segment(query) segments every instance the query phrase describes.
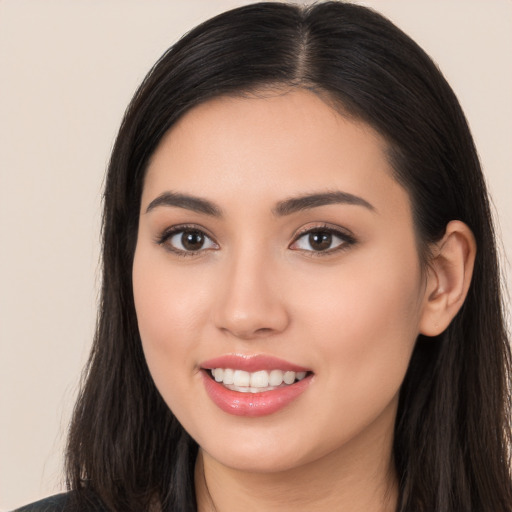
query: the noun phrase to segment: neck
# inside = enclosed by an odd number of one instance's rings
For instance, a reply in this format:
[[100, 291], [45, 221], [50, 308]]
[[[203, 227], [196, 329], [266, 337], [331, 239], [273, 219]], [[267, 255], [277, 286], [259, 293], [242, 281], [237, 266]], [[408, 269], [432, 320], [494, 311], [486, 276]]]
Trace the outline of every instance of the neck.
[[254, 512], [264, 510], [268, 512], [295, 512], [299, 510], [311, 510], [317, 512], [337, 510], [355, 512], [392, 512], [396, 510], [398, 487], [396, 475], [392, 461], [392, 436], [376, 436], [375, 440], [365, 437], [316, 460], [285, 471], [266, 473], [254, 473], [227, 467], [216, 460], [200, 449], [196, 465], [195, 480], [198, 512], [231, 512], [235, 510]]

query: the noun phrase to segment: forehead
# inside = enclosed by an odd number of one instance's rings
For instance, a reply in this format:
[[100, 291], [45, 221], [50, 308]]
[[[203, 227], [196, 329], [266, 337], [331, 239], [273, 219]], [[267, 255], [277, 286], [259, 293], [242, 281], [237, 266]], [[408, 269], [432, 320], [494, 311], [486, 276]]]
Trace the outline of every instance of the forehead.
[[166, 189], [215, 197], [220, 201], [244, 196], [246, 200], [273, 201], [303, 193], [321, 190], [337, 190], [372, 197], [380, 202], [397, 187], [404, 192], [393, 177], [393, 172], [386, 155], [386, 144], [383, 138], [366, 123], [345, 117], [312, 92], [299, 90], [251, 97], [219, 97], [193, 108], [165, 135], [150, 161], [144, 187], [143, 204]]

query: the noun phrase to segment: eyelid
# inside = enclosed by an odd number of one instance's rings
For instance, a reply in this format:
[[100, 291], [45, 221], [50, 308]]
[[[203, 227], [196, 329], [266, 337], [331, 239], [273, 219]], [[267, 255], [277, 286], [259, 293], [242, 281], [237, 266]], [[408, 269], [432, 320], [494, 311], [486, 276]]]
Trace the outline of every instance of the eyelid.
[[[357, 241], [352, 232], [345, 228], [324, 222], [313, 225], [309, 224], [299, 229], [293, 236], [292, 241], [287, 248], [305, 253], [311, 256], [326, 256], [347, 248], [355, 244]], [[216, 246], [213, 248], [203, 248], [196, 250], [183, 250], [169, 244], [165, 247], [168, 251], [180, 256], [197, 256], [207, 251], [220, 249], [219, 245], [214, 236], [210, 234], [208, 230], [200, 225], [194, 224], [178, 224], [165, 228], [155, 239], [155, 243], [159, 245], [164, 245], [169, 239], [177, 234], [188, 231], [195, 231], [199, 232], [212, 242]], [[291, 247], [304, 236], [316, 232], [328, 232], [342, 241], [336, 247], [329, 249], [319, 251]]]
[[[358, 242], [352, 232], [345, 228], [327, 223], [326, 222], [313, 225], [310, 224], [301, 228], [294, 234], [293, 239], [289, 246], [290, 249], [309, 253], [308, 256], [326, 256], [348, 248]], [[309, 250], [297, 248], [293, 249], [292, 246], [298, 242], [303, 236], [317, 232], [327, 232], [340, 239], [343, 242], [331, 249], [327, 249], [322, 251]]]
[[[165, 246], [165, 249], [174, 254], [185, 257], [197, 256], [204, 252], [218, 249], [219, 245], [215, 239], [206, 228], [196, 224], [179, 224], [168, 227], [158, 234], [155, 239], [155, 243], [159, 245]], [[169, 244], [165, 245], [174, 235], [187, 231], [194, 231], [199, 232], [212, 242], [217, 247], [213, 248], [202, 248], [195, 251], [191, 250], [182, 250]]]

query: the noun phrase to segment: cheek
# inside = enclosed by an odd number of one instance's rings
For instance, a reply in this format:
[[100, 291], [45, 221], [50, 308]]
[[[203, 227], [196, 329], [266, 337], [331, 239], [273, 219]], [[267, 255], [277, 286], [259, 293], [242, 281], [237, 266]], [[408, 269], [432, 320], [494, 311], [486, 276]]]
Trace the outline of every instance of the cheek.
[[388, 261], [380, 253], [380, 258], [370, 262], [362, 260], [356, 264], [347, 265], [347, 271], [340, 270], [336, 278], [331, 277], [321, 286], [310, 289], [308, 305], [299, 315], [304, 319], [304, 330], [309, 328], [311, 344], [317, 348], [319, 379], [323, 379], [329, 388], [338, 389], [339, 410], [367, 407], [369, 411], [382, 406], [396, 395], [403, 380], [418, 333], [421, 304], [421, 278], [417, 258], [398, 258], [396, 254]]
[[147, 363], [158, 389], [175, 389], [178, 380], [173, 378], [178, 372], [195, 370], [194, 348], [198, 345], [202, 332], [202, 326], [208, 313], [201, 275], [196, 279], [190, 279], [190, 275], [185, 272], [177, 272], [173, 266], [169, 265], [166, 257], [142, 246], [136, 249], [133, 270], [133, 287], [138, 326]]
[[204, 290], [200, 280], [190, 279], [190, 273], [178, 272], [170, 265], [165, 257], [155, 256], [155, 251], [141, 246], [135, 253], [133, 272], [133, 288], [137, 320], [144, 354], [152, 378], [163, 399], [174, 414], [187, 425], [194, 425], [201, 419], [195, 416], [194, 408], [190, 408], [191, 398], [191, 390], [200, 385], [197, 350], [202, 336], [202, 326], [208, 310], [205, 303]]

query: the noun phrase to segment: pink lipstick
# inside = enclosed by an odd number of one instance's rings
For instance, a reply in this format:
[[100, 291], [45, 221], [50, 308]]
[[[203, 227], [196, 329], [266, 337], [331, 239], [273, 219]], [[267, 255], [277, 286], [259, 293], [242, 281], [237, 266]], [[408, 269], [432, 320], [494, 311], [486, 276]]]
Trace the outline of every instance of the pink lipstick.
[[202, 362], [201, 367], [204, 386], [209, 397], [220, 409], [227, 413], [240, 416], [255, 417], [274, 413], [285, 407], [297, 398], [307, 389], [311, 382], [313, 374], [309, 369], [271, 356], [261, 355], [249, 356], [234, 354], [230, 354]]

